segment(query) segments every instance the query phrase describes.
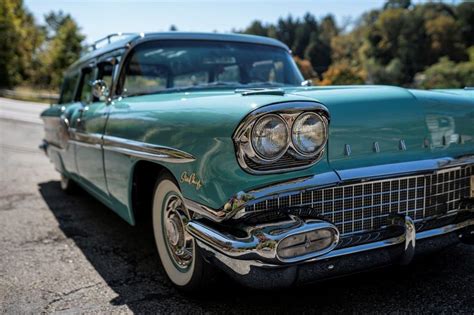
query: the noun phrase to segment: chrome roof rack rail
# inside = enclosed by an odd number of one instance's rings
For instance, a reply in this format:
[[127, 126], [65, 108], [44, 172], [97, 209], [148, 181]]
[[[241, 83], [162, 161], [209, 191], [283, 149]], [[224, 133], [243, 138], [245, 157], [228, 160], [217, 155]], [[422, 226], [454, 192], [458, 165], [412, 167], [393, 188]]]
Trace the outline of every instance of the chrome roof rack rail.
[[111, 39], [114, 37], [126, 36], [133, 35], [141, 35], [141, 37], [143, 33], [125, 33], [120, 32], [116, 33], [113, 33], [106, 36], [100, 39], [95, 41], [91, 44], [86, 47], [91, 50], [95, 50], [97, 49], [97, 45], [102, 42], [107, 41], [107, 45], [111, 43]]

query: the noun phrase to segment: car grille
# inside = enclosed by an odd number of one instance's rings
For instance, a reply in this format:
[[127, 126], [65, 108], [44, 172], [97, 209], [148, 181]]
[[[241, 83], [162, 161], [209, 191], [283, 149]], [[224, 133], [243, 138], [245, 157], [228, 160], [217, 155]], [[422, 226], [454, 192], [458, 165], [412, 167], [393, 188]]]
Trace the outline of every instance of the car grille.
[[462, 199], [469, 197], [470, 189], [470, 177], [473, 173], [473, 165], [441, 170], [435, 173], [401, 177], [355, 183], [320, 189], [307, 190], [300, 192], [274, 197], [263, 201], [258, 201], [246, 207], [246, 212], [255, 214], [260, 213], [269, 213], [286, 209], [298, 209], [302, 212], [331, 222], [336, 225], [342, 235], [375, 230], [387, 225], [388, 219], [391, 214], [400, 214], [410, 216], [415, 222], [438, 215], [456, 212]]
[[319, 157], [311, 159], [305, 159], [303, 160], [297, 159], [289, 153], [285, 153], [280, 159], [276, 161], [269, 164], [260, 164], [253, 161], [249, 158], [245, 156], [245, 163], [252, 169], [258, 171], [268, 171], [281, 169], [294, 168], [308, 166], [314, 163]]

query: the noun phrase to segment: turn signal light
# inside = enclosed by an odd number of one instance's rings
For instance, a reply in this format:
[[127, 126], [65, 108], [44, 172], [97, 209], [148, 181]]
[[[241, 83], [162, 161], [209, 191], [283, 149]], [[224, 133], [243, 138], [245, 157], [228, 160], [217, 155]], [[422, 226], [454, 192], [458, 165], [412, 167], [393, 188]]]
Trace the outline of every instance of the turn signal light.
[[324, 252], [334, 247], [338, 243], [338, 238], [335, 230], [330, 228], [325, 228], [289, 236], [280, 241], [277, 248], [277, 254], [282, 259], [290, 259], [318, 252]]

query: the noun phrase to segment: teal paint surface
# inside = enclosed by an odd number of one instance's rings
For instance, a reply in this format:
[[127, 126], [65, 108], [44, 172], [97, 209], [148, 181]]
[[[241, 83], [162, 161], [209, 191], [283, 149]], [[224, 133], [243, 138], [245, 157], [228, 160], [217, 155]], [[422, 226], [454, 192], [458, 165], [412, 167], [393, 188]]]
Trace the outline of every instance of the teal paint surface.
[[[335, 86], [331, 87], [312, 87], [288, 88], [285, 95], [260, 95], [244, 96], [231, 90], [160, 94], [126, 98], [114, 101], [108, 108], [110, 114], [105, 129], [105, 135], [176, 148], [196, 156], [196, 161], [184, 164], [162, 163], [176, 178], [185, 197], [214, 208], [219, 208], [236, 193], [296, 178], [315, 175], [336, 170], [427, 159], [439, 157], [454, 157], [474, 153], [474, 98], [470, 92], [461, 90], [423, 91], [384, 86]], [[237, 163], [232, 136], [240, 121], [252, 111], [265, 105], [293, 101], [313, 101], [322, 103], [329, 109], [330, 117], [328, 148], [323, 159], [315, 165], [307, 169], [279, 174], [257, 175], [246, 173]], [[109, 205], [130, 223], [134, 222], [130, 204], [130, 188], [134, 165], [139, 159], [108, 151], [103, 152]], [[204, 185], [199, 191], [192, 185], [180, 182], [182, 172], [195, 173]], [[344, 155], [344, 147], [347, 143], [351, 146], [352, 152], [350, 156]], [[373, 142], [379, 142], [380, 152], [373, 152]], [[399, 141], [404, 139], [406, 151], [400, 150]], [[55, 116], [54, 109], [48, 109], [44, 114]], [[443, 145], [443, 137], [449, 140]]]

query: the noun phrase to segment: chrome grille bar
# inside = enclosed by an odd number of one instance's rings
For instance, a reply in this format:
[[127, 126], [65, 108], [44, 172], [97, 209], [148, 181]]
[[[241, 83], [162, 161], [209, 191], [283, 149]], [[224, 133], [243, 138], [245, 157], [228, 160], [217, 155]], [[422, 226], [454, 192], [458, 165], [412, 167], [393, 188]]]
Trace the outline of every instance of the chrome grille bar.
[[445, 169], [435, 173], [407, 176], [347, 184], [327, 188], [298, 191], [259, 201], [245, 208], [247, 212], [262, 212], [294, 207], [309, 208], [320, 217], [335, 224], [342, 235], [346, 235], [378, 229], [386, 225], [388, 217], [392, 214], [400, 214], [410, 217], [416, 222], [441, 214], [456, 212], [463, 198], [469, 197], [470, 177], [473, 173], [474, 165], [467, 166]]

